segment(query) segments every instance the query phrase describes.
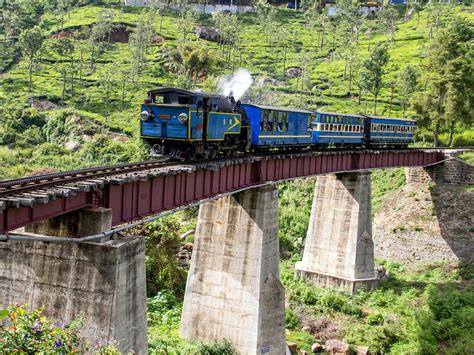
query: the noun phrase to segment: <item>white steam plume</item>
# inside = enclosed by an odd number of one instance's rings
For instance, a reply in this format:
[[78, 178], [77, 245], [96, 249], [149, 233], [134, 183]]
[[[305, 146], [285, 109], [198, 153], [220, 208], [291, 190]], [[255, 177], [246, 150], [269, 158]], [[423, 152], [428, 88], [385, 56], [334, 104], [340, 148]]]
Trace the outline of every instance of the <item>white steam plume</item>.
[[240, 68], [231, 76], [229, 75], [219, 78], [218, 85], [218, 89], [221, 94], [227, 96], [232, 93], [235, 99], [238, 100], [248, 89], [252, 83], [252, 78], [250, 72], [244, 69]]

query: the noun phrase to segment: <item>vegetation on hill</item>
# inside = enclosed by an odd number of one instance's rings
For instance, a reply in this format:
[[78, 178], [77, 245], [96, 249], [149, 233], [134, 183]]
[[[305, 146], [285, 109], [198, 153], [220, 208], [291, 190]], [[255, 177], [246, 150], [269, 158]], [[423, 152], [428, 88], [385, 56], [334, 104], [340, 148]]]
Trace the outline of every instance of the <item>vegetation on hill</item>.
[[[124, 7], [121, 1], [65, 1], [42, 0], [1, 2], [0, 30], [0, 179], [41, 172], [146, 159], [148, 149], [139, 140], [139, 106], [147, 91], [158, 86], [169, 86], [216, 91], [219, 77], [243, 67], [251, 71], [255, 81], [243, 100], [283, 106], [305, 107], [326, 111], [416, 117], [420, 128], [417, 134], [418, 144], [430, 145], [437, 138], [438, 144], [455, 146], [474, 145], [473, 117], [472, 32], [473, 10], [470, 4], [451, 5], [434, 2], [427, 4], [408, 2], [409, 8], [388, 5], [375, 17], [359, 17], [356, 5], [347, 1], [338, 1], [340, 12], [333, 18], [314, 1], [304, 1], [300, 11], [273, 7], [261, 0], [256, 2], [257, 13], [237, 15], [224, 14], [208, 15], [198, 14], [181, 2], [180, 11], [170, 10], [168, 0], [157, 1], [152, 8]], [[310, 210], [314, 180], [283, 183], [279, 186], [282, 265], [282, 280], [286, 288], [289, 307], [287, 315], [288, 338], [308, 350], [312, 342], [338, 336], [353, 345], [367, 345], [371, 351], [402, 353], [467, 353], [474, 348], [473, 329], [474, 292], [471, 267], [442, 264], [414, 270], [396, 264], [383, 262], [391, 275], [391, 280], [375, 292], [351, 296], [343, 293], [317, 289], [294, 278], [293, 266], [303, 247]], [[149, 296], [149, 346], [151, 352], [219, 354], [232, 353], [229, 344], [199, 345], [179, 339], [178, 330], [186, 270], [176, 264], [176, 255], [184, 242], [191, 242], [196, 210], [170, 216], [135, 231], [146, 235], [147, 251], [146, 265]], [[373, 209], [375, 214], [385, 194], [403, 185], [403, 170], [397, 169], [373, 173]], [[218, 43], [197, 38], [193, 33], [196, 26], [219, 27], [222, 40]], [[472, 155], [466, 154], [463, 158], [472, 162]]]
[[[243, 100], [276, 105], [302, 107], [330, 111], [416, 117], [421, 127], [417, 136], [421, 142], [431, 142], [435, 132], [441, 145], [474, 145], [472, 98], [473, 87], [472, 66], [472, 9], [470, 5], [446, 5], [433, 2], [423, 8], [412, 3], [406, 10], [388, 5], [375, 17], [360, 17], [356, 4], [340, 0], [337, 16], [331, 16], [315, 2], [305, 1], [300, 11], [274, 7], [261, 0], [256, 3], [256, 13], [236, 15], [226, 14], [205, 15], [194, 12], [190, 6], [183, 4], [175, 11], [170, 11], [164, 0], [155, 2], [153, 7], [127, 7], [118, 1], [107, 1], [97, 5], [85, 0], [80, 2], [42, 0], [37, 2], [5, 2], [2, 6], [0, 54], [0, 144], [1, 178], [39, 172], [45, 168], [57, 170], [102, 163], [113, 163], [146, 158], [146, 150], [138, 139], [138, 108], [147, 90], [160, 86], [174, 86], [215, 91], [220, 76], [244, 67], [252, 72], [254, 83]], [[221, 31], [221, 43], [197, 38], [194, 34], [196, 26], [216, 27]], [[74, 126], [58, 141], [47, 132], [63, 133], [64, 125]], [[100, 149], [100, 154], [85, 154], [81, 151], [91, 147]], [[92, 122], [96, 124], [91, 138], [85, 132]], [[106, 134], [113, 137], [106, 142], [93, 136]], [[114, 146], [102, 153], [105, 145]]]

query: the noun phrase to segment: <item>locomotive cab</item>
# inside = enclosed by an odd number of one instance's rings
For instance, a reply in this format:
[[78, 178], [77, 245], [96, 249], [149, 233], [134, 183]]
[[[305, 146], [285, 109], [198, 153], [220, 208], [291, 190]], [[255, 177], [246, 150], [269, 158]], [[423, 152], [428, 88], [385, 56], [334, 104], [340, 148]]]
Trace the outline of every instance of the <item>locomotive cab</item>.
[[198, 157], [212, 157], [240, 149], [243, 142], [242, 121], [245, 115], [229, 97], [201, 92], [193, 92], [188, 90], [163, 88], [149, 92], [147, 98], [141, 108], [141, 137], [150, 144], [153, 155], [163, 155], [191, 159]]

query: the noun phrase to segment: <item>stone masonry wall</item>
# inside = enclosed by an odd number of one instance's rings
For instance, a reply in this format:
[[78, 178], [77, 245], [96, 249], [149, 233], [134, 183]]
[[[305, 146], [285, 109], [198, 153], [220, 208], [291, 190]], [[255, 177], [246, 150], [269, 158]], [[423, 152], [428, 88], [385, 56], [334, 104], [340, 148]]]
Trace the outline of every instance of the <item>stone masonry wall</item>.
[[146, 291], [145, 287], [144, 238], [126, 237], [121, 239], [102, 243], [87, 243], [81, 244], [20, 241], [11, 241], [0, 244], [0, 309], [13, 304], [28, 304], [30, 308], [45, 307], [45, 314], [55, 320], [68, 322], [83, 314], [86, 320], [82, 335], [94, 345], [97, 340], [102, 342], [116, 340], [121, 351], [125, 353], [132, 350], [137, 354], [145, 354], [147, 349]]
[[407, 183], [417, 182], [426, 183], [432, 182], [435, 183], [442, 183], [456, 185], [474, 184], [474, 166], [468, 164], [456, 157], [452, 157], [452, 158], [437, 165], [426, 167], [405, 168], [406, 174], [406, 179]]

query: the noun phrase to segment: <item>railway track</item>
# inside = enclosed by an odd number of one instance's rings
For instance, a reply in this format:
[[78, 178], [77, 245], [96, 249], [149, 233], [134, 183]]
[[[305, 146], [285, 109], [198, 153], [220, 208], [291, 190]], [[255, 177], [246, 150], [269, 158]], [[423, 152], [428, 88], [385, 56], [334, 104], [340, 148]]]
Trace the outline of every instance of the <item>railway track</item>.
[[[279, 151], [248, 154], [234, 157], [185, 162], [168, 160], [155, 160], [86, 168], [63, 172], [51, 173], [8, 180], [0, 181], [0, 211], [7, 207], [31, 206], [35, 203], [48, 203], [50, 199], [54, 199], [60, 196], [73, 196], [79, 192], [94, 190], [106, 183], [118, 184], [135, 179], [139, 179], [141, 175], [161, 169], [167, 168], [172, 169], [197, 164], [219, 164], [231, 162], [236, 159], [254, 158], [258, 159], [292, 155], [290, 156], [335, 152], [335, 149], [322, 149], [315, 151], [283, 152]], [[351, 148], [336, 150], [342, 153], [350, 151], [364, 151]], [[373, 149], [377, 151], [396, 150], [392, 148], [381, 149]], [[425, 148], [424, 150], [447, 150], [440, 148]], [[408, 150], [420, 150], [420, 148], [408, 148]]]
[[86, 168], [63, 172], [51, 173], [8, 180], [0, 181], [0, 198], [15, 194], [23, 193], [34, 190], [40, 190], [45, 188], [69, 184], [70, 183], [87, 181], [110, 176], [124, 174], [176, 165], [176, 162], [165, 161], [147, 161], [96, 167]]

